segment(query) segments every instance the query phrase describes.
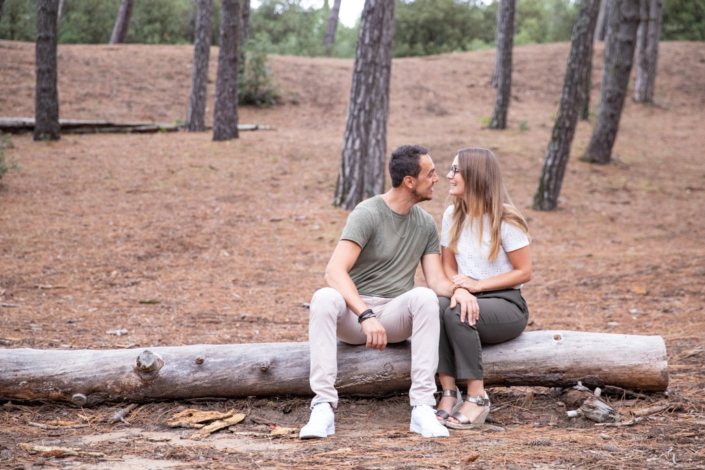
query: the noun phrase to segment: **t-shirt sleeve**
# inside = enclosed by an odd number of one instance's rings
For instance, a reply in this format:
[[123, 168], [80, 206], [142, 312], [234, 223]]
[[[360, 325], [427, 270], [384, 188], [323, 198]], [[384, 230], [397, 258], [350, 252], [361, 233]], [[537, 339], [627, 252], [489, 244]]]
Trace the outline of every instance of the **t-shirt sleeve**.
[[452, 223], [452, 213], [454, 206], [449, 206], [444, 213], [442, 221], [441, 238], [440, 244], [444, 247], [448, 247], [450, 240], [450, 231]]
[[511, 252], [522, 248], [530, 244], [530, 240], [527, 234], [522, 231], [521, 229], [510, 223], [503, 222], [501, 228], [502, 249], [503, 248], [505, 252]]
[[358, 207], [353, 210], [348, 217], [347, 222], [340, 238], [342, 240], [349, 240], [354, 242], [364, 249], [374, 234], [375, 224], [374, 216], [367, 209]]
[[428, 242], [425, 249], [423, 255], [436, 254], [440, 254], [439, 240], [438, 231], [436, 224], [432, 217], [428, 214], [427, 219]]

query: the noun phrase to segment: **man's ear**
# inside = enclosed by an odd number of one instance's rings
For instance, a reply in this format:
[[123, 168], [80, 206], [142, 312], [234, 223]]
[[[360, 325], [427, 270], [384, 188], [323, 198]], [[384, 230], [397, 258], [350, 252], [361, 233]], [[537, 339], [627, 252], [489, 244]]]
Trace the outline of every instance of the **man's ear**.
[[405, 176], [403, 180], [403, 184], [410, 190], [411, 190], [415, 189], [416, 179], [412, 177], [407, 175], [408, 176]]

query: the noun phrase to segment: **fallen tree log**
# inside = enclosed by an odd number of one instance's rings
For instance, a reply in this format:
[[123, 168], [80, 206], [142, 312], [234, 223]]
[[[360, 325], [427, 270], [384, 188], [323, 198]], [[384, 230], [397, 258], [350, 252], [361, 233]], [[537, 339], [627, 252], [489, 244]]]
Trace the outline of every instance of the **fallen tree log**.
[[[141, 402], [192, 398], [291, 395], [309, 395], [309, 343], [256, 343], [227, 345], [200, 345], [129, 350], [57, 350], [9, 349], [0, 350], [0, 398], [31, 401], [47, 399], [85, 405], [123, 401]], [[668, 370], [665, 344], [661, 336], [642, 336], [559, 331], [538, 331], [525, 333], [511, 341], [482, 348], [486, 385], [571, 386], [579, 381], [592, 387], [610, 385], [633, 389], [664, 391], [668, 385]], [[410, 385], [410, 342], [388, 345], [384, 352], [339, 343], [337, 388], [343, 396], [377, 396], [407, 391]]]
[[[123, 123], [101, 120], [82, 120], [60, 119], [59, 123], [62, 134], [111, 133], [145, 133], [168, 132], [175, 132], [184, 128], [185, 125], [149, 122], [127, 122]], [[34, 131], [35, 122], [34, 118], [0, 118], [0, 132], [19, 133]], [[268, 130], [272, 128], [268, 125], [248, 124], [242, 124], [237, 126], [239, 131]]]

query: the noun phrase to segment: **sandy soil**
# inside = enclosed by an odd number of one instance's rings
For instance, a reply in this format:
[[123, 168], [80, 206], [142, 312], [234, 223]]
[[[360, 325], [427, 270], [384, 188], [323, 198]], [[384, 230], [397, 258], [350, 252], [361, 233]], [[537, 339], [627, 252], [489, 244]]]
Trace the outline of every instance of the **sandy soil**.
[[[531, 329], [561, 329], [664, 336], [668, 349], [672, 392], [610, 402], [626, 411], [662, 401], [673, 408], [632, 427], [604, 429], [580, 419], [568, 420], [555, 389], [493, 388], [493, 422], [505, 432], [453, 433], [449, 441], [426, 440], [408, 433], [408, 406], [404, 396], [382, 400], [346, 400], [340, 405], [337, 436], [321, 443], [263, 437], [269, 428], [248, 418], [237, 430], [251, 435], [224, 432], [194, 444], [164, 424], [167, 418], [184, 406], [221, 410], [237, 408], [284, 426], [299, 427], [307, 421], [306, 398], [147, 403], [133, 413], [132, 426], [106, 423], [117, 407], [79, 409], [48, 403], [3, 407], [0, 416], [0, 467], [161, 468], [705, 468], [703, 449], [703, 310], [705, 271], [705, 166], [704, 162], [705, 44], [662, 43], [655, 107], [627, 102], [611, 166], [593, 166], [576, 160], [586, 147], [594, 123], [580, 122], [558, 212], [532, 212], [530, 205], [559, 100], [569, 44], [517, 47], [508, 131], [486, 130], [482, 121], [491, 115], [496, 91], [489, 84], [494, 58], [491, 51], [394, 60], [388, 149], [404, 143], [423, 143], [444, 175], [456, 150], [470, 145], [491, 148], [500, 158], [510, 194], [531, 225], [534, 278], [523, 290], [531, 311]], [[97, 349], [195, 344], [307, 340], [307, 311], [303, 305], [324, 282], [322, 274], [348, 213], [330, 206], [337, 174], [352, 67], [352, 60], [272, 57], [273, 74], [283, 93], [283, 104], [268, 109], [241, 108], [241, 123], [271, 124], [276, 130], [245, 133], [236, 141], [213, 143], [210, 134], [65, 135], [60, 142], [33, 142], [30, 135], [14, 135], [5, 156], [22, 164], [22, 170], [8, 173], [0, 184], [0, 345], [6, 347]], [[61, 118], [173, 121], [185, 118], [190, 82], [190, 46], [59, 46]], [[33, 116], [34, 56], [32, 43], [0, 42], [0, 116]], [[17, 444], [67, 445], [104, 452], [108, 458], [43, 458], [25, 453]], [[436, 197], [422, 206], [440, 222], [448, 187], [444, 179], [436, 187]], [[58, 419], [90, 424], [89, 428], [48, 431], [28, 425]], [[603, 50], [598, 47], [594, 62], [592, 108], [597, 107]], [[105, 332], [125, 327], [130, 334], [118, 338]], [[156, 435], [172, 438], [162, 442], [147, 439]], [[159, 299], [159, 304], [139, 304], [144, 299]]]

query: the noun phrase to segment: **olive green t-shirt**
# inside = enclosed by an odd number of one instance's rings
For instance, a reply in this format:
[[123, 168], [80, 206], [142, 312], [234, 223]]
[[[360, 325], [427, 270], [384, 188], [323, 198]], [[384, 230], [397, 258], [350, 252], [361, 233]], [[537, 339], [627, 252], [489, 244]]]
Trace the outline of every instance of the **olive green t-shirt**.
[[440, 254], [438, 231], [434, 219], [415, 204], [407, 215], [394, 213], [379, 195], [358, 204], [348, 217], [347, 223], [341, 236], [341, 240], [351, 240], [363, 248], [349, 274], [361, 295], [389, 298], [397, 297], [413, 288], [416, 269], [422, 257], [429, 254]]

